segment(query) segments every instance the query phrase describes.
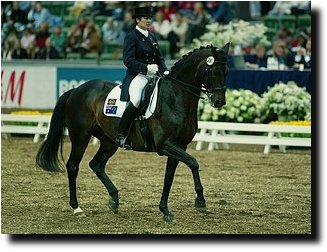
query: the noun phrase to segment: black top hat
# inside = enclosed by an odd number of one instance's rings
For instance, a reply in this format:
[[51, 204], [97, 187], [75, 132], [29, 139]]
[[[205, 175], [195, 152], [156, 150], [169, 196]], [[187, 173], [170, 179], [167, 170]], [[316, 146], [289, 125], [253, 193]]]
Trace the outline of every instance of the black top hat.
[[136, 7], [134, 10], [133, 18], [148, 17], [154, 16], [153, 15], [152, 8], [150, 7]]

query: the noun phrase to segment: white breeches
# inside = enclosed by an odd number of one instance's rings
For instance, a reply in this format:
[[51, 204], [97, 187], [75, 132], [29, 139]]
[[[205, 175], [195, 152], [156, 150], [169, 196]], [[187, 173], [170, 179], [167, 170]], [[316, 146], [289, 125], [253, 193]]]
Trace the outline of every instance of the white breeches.
[[140, 105], [142, 92], [144, 88], [148, 82], [148, 78], [144, 75], [142, 74], [138, 74], [132, 81], [129, 87], [129, 92], [130, 100], [135, 107], [138, 108], [139, 106]]

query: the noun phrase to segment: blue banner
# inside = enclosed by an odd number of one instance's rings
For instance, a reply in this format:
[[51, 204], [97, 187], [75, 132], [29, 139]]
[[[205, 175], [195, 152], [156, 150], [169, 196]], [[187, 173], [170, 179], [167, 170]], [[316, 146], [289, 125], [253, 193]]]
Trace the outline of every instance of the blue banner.
[[96, 79], [102, 79], [118, 83], [120, 84], [125, 76], [126, 72], [126, 68], [99, 68], [93, 67], [95, 68], [86, 67], [88, 68], [78, 67], [57, 67], [57, 80], [56, 87], [57, 99], [64, 93], [70, 89], [75, 88], [89, 80]]

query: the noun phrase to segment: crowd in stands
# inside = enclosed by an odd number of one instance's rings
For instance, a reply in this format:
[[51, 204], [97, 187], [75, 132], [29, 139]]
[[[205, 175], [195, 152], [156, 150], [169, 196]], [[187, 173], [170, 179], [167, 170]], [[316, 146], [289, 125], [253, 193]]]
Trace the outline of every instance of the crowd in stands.
[[[119, 45], [118, 49], [122, 48], [125, 35], [135, 27], [132, 10], [137, 6], [152, 5], [155, 10], [151, 31], [155, 32], [160, 41], [165, 40], [169, 45], [168, 59], [176, 59], [180, 49], [190, 44], [194, 38], [200, 37], [206, 30], [206, 25], [213, 22], [218, 22], [225, 25], [234, 19], [239, 19], [239, 13], [244, 13], [244, 9], [238, 13], [240, 2], [228, 1], [180, 1], [146, 2], [86, 1], [66, 2], [65, 11], [66, 15], [62, 16], [51, 13], [50, 3], [55, 6], [56, 2], [32, 2], [28, 1], [10, 2], [1, 1], [1, 8], [1, 53], [2, 59], [64, 59], [71, 53], [79, 53], [81, 58], [90, 53], [100, 55], [107, 52], [112, 44]], [[286, 68], [311, 68], [311, 43], [310, 26], [295, 32], [281, 26], [273, 39], [271, 49], [259, 44], [250, 50], [243, 51], [246, 66], [252, 68], [266, 68], [270, 57], [277, 58], [279, 64]], [[310, 2], [297, 1], [287, 2], [251, 1], [248, 7], [248, 11], [250, 20], [257, 21], [265, 15], [274, 15], [280, 18], [284, 15], [311, 14]], [[97, 17], [107, 17], [102, 23], [97, 22]], [[69, 24], [65, 21], [69, 18], [74, 21]]]

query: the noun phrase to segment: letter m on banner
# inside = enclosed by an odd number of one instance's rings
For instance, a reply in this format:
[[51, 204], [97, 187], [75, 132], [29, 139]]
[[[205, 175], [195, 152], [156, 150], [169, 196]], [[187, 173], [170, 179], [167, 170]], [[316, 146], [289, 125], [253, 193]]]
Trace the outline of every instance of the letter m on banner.
[[22, 103], [22, 98], [25, 81], [25, 79], [26, 71], [24, 70], [19, 73], [16, 73], [16, 70], [8, 71], [2, 70], [1, 73], [1, 80], [2, 92], [1, 96], [2, 104], [15, 104], [20, 106]]

